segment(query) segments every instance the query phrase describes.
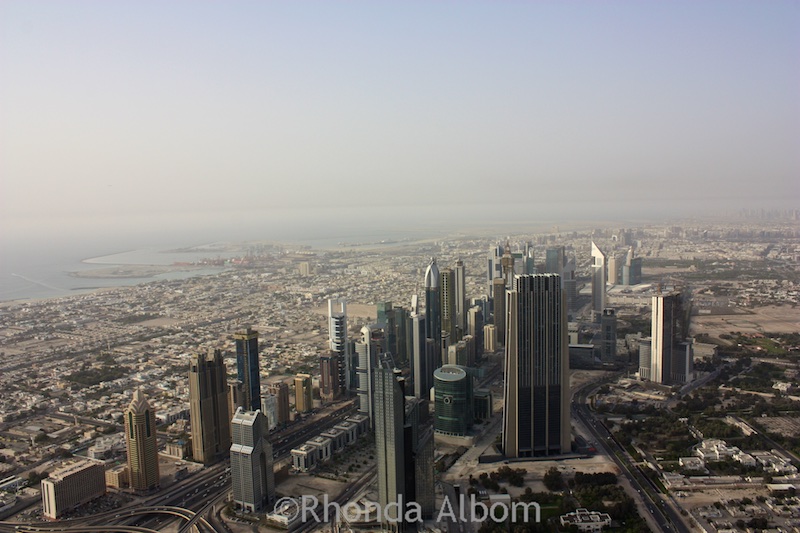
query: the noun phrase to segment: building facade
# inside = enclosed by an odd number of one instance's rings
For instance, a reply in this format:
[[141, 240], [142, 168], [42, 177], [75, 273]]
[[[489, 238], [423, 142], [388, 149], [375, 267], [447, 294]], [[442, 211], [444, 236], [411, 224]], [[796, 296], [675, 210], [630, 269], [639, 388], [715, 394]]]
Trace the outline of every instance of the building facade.
[[434, 372], [435, 409], [434, 426], [436, 433], [453, 436], [467, 436], [472, 427], [474, 421], [473, 408], [473, 386], [472, 379], [466, 369], [461, 366], [453, 365], [445, 365]]
[[190, 361], [189, 384], [190, 417], [192, 441], [192, 454], [195, 461], [208, 465], [227, 457], [231, 440], [226, 367], [220, 350], [212, 350], [206, 355], [195, 354]]
[[41, 482], [42, 507], [44, 517], [53, 520], [60, 518], [65, 512], [104, 495], [106, 491], [106, 482], [104, 463], [88, 459], [78, 459], [70, 462], [57, 469]]
[[237, 379], [243, 383], [245, 396], [244, 400], [244, 404], [248, 410], [258, 410], [260, 406], [260, 377], [258, 347], [258, 332], [249, 327], [245, 330], [239, 331], [234, 334], [237, 362]]
[[134, 393], [132, 401], [124, 413], [125, 430], [130, 487], [137, 491], [145, 491], [157, 488], [160, 483], [160, 475], [155, 410], [150, 406], [141, 390], [137, 389]]
[[246, 512], [253, 513], [263, 512], [274, 499], [275, 490], [272, 447], [264, 434], [265, 423], [261, 410], [247, 411], [239, 408], [232, 419], [233, 443], [230, 450], [231, 476], [233, 491], [233, 499], [236, 506]]
[[507, 300], [508, 316], [505, 370], [503, 432], [502, 441], [506, 457], [525, 457], [557, 455], [570, 452], [568, 335], [565, 304], [559, 275], [552, 274], [516, 276], [513, 290], [508, 293]]

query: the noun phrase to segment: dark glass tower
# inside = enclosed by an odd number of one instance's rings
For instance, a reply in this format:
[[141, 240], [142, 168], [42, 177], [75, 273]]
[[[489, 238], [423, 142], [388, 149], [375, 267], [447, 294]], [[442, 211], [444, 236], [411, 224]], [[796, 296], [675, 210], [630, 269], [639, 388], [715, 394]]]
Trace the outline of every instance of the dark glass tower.
[[433, 361], [434, 369], [442, 366], [441, 340], [442, 330], [442, 323], [440, 293], [440, 274], [434, 258], [431, 258], [430, 262], [426, 270], [424, 282], [425, 290], [425, 321], [427, 338], [432, 339], [437, 347], [439, 347]]
[[506, 457], [524, 457], [556, 455], [570, 452], [568, 336], [565, 303], [559, 275], [553, 274], [515, 276], [513, 289], [507, 293], [507, 321], [503, 433], [503, 447]]
[[212, 350], [206, 355], [194, 355], [191, 360], [189, 375], [189, 390], [193, 459], [208, 465], [227, 456], [231, 442], [227, 379], [227, 373], [221, 350]]
[[260, 409], [260, 380], [258, 350], [258, 332], [249, 327], [246, 330], [240, 331], [234, 334], [236, 349], [238, 380], [243, 383], [245, 396], [244, 403], [246, 410], [255, 411]]

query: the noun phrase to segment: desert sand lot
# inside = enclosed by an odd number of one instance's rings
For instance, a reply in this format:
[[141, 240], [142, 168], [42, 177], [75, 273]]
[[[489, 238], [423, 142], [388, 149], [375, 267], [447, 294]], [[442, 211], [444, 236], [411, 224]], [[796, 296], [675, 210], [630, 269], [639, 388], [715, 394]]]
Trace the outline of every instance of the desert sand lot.
[[743, 333], [792, 333], [800, 331], [800, 309], [787, 306], [770, 306], [760, 308], [748, 309], [749, 314], [733, 315], [701, 315], [692, 317], [690, 330], [692, 334], [706, 333], [717, 338], [721, 334], [728, 334], [732, 331], [737, 331]]
[[[377, 305], [359, 304], [347, 302], [347, 315], [349, 319], [353, 317], [377, 319]], [[327, 304], [314, 308], [313, 312], [320, 315], [327, 316], [328, 312]]]

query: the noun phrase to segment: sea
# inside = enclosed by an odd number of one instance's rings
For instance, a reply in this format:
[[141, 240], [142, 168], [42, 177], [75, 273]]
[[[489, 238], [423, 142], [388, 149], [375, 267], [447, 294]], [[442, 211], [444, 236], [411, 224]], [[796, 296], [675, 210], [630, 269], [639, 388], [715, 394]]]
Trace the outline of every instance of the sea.
[[181, 279], [220, 272], [223, 268], [212, 267], [182, 271], [172, 271], [146, 278], [77, 277], [70, 274], [120, 265], [164, 265], [237, 255], [232, 252], [217, 251], [214, 243], [240, 244], [266, 242], [305, 246], [314, 249], [338, 248], [347, 244], [365, 244], [470, 235], [494, 236], [551, 231], [560, 218], [564, 230], [563, 211], [554, 210], [549, 219], [542, 216], [543, 210], [521, 205], [464, 205], [442, 206], [429, 205], [392, 207], [369, 204], [373, 199], [365, 198], [363, 202], [347, 206], [320, 208], [247, 209], [212, 212], [187, 212], [155, 215], [115, 216], [57, 220], [37, 219], [22, 223], [0, 220], [0, 302], [63, 297], [108, 287], [129, 286], [161, 279]]
[[164, 279], [182, 279], [221, 272], [225, 267], [211, 267], [182, 271], [173, 271], [146, 278], [127, 277], [121, 278], [74, 276], [75, 272], [85, 272], [114, 266], [137, 265], [171, 265], [177, 262], [193, 262], [211, 258], [228, 258], [241, 253], [220, 251], [214, 243], [245, 244], [251, 242], [268, 242], [322, 249], [338, 248], [348, 244], [389, 242], [442, 235], [456, 227], [446, 213], [437, 217], [434, 225], [418, 221], [406, 210], [388, 210], [384, 208], [355, 208], [257, 213], [224, 213], [155, 218], [148, 226], [139, 216], [126, 221], [113, 216], [80, 224], [54, 224], [45, 231], [17, 227], [15, 231], [0, 233], [0, 302], [64, 297], [108, 287], [129, 286]]

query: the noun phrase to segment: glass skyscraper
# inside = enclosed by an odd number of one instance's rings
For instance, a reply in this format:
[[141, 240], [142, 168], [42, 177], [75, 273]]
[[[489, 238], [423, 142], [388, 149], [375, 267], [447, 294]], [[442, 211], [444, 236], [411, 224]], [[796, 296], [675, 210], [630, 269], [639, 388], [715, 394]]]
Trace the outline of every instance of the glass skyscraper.
[[248, 410], [254, 411], [260, 409], [260, 381], [258, 347], [258, 332], [248, 327], [246, 330], [240, 331], [234, 334], [236, 349], [238, 380], [243, 383], [245, 397], [244, 404]]

